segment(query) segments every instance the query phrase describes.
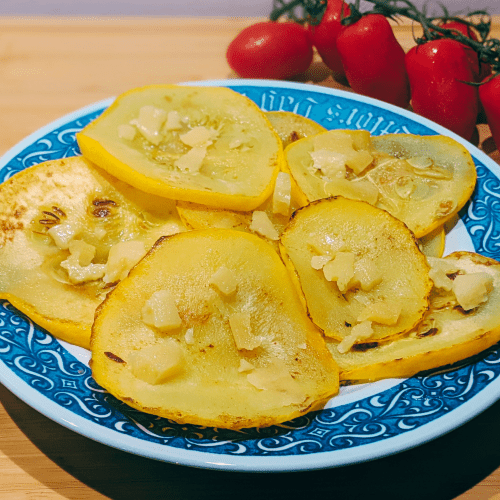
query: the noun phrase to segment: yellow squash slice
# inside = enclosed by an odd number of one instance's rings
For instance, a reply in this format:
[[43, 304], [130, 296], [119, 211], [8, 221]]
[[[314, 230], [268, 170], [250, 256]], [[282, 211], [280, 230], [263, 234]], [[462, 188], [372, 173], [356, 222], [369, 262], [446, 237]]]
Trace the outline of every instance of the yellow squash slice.
[[373, 137], [366, 131], [335, 130], [303, 139], [291, 144], [285, 151], [287, 165], [298, 187], [303, 192], [302, 203], [337, 195], [366, 201], [373, 205], [386, 210], [403, 222], [420, 238], [442, 225], [460, 210], [472, 194], [476, 180], [476, 172], [472, 158], [464, 147], [452, 139], [442, 136], [417, 136], [406, 134]]
[[279, 238], [290, 218], [291, 213], [300, 206], [292, 199], [291, 184], [291, 179], [288, 173], [280, 172], [278, 176], [273, 195], [265, 201], [265, 203], [252, 212], [240, 212], [214, 208], [187, 202], [177, 202], [177, 209], [182, 220], [188, 228], [196, 229], [223, 228], [251, 232], [263, 238], [277, 248]]
[[429, 233], [418, 240], [418, 243], [421, 250], [425, 256], [441, 258], [444, 252], [445, 246], [446, 231], [444, 227], [438, 227], [438, 228]]
[[36, 323], [60, 338], [73, 344], [89, 348], [90, 332], [95, 310], [109, 291], [147, 251], [160, 236], [185, 230], [177, 214], [174, 202], [138, 191], [108, 175], [80, 157], [73, 157], [39, 164], [17, 174], [0, 186], [0, 297], [8, 300]]
[[293, 274], [297, 276], [311, 319], [328, 336], [342, 341], [342, 348], [348, 350], [353, 344], [364, 343], [397, 336], [409, 330], [419, 322], [428, 307], [428, 298], [433, 284], [428, 277], [429, 269], [426, 259], [419, 249], [413, 235], [403, 223], [385, 211], [372, 206], [365, 202], [339, 197], [316, 201], [296, 212], [281, 237], [280, 248], [283, 257]]
[[237, 429], [272, 425], [320, 408], [338, 389], [338, 370], [319, 331], [308, 319], [285, 267], [272, 247], [254, 235], [232, 230], [213, 229], [187, 232], [160, 240], [151, 251], [109, 295], [97, 312], [92, 335], [92, 373], [97, 382], [118, 398], [141, 411], [173, 419], [178, 422]]
[[217, 88], [162, 85], [153, 85], [132, 90], [122, 95], [98, 118], [77, 135], [78, 143], [84, 156], [118, 178], [145, 192], [169, 198], [236, 210], [251, 210], [262, 204], [271, 194], [277, 174], [283, 161], [281, 141], [262, 111], [249, 99], [227, 88]]
[[367, 382], [385, 378], [409, 377], [419, 372], [452, 364], [475, 355], [500, 341], [500, 263], [480, 255], [466, 252], [457, 252], [448, 256], [444, 260], [451, 266], [449, 274], [455, 284], [458, 275], [466, 275], [475, 283], [481, 285], [480, 280], [486, 283], [486, 291], [479, 288], [472, 289], [468, 282], [466, 287], [475, 301], [472, 309], [465, 310], [458, 302], [454, 290], [434, 289], [431, 298], [431, 305], [423, 320], [413, 329], [402, 337], [390, 342], [368, 344], [356, 347], [344, 354], [339, 353], [336, 342], [327, 338], [327, 344], [341, 369], [341, 380], [348, 382]]
[[271, 112], [266, 112], [266, 115], [273, 127], [277, 132], [281, 139], [283, 144], [283, 149], [293, 142], [302, 138], [328, 131], [316, 122], [308, 118], [296, 114], [292, 112], [280, 111], [273, 111]]

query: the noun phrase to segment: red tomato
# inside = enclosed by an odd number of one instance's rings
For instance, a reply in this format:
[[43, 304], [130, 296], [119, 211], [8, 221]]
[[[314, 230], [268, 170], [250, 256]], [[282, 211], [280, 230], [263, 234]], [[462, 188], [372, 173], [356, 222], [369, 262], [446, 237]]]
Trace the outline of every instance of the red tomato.
[[337, 76], [345, 76], [345, 73], [339, 52], [337, 48], [336, 42], [342, 28], [341, 19], [350, 15], [351, 11], [349, 6], [342, 0], [328, 0], [326, 9], [321, 21], [318, 25], [310, 25], [309, 30], [312, 42], [316, 48], [323, 61], [332, 71]]
[[[491, 73], [491, 65], [479, 62], [478, 55], [476, 51], [469, 47], [464, 45], [469, 60], [474, 73], [475, 78], [474, 81], [479, 82]], [[440, 24], [440, 27], [452, 30], [457, 31], [475, 41], [479, 41], [475, 32], [467, 25], [458, 21], [448, 21]]]
[[282, 79], [296, 75], [306, 70], [312, 62], [313, 54], [312, 44], [306, 29], [298, 24], [290, 22], [261, 22], [250, 26], [241, 31], [228, 47], [226, 57], [229, 65], [240, 77], [249, 78]]
[[500, 149], [500, 74], [496, 74], [492, 79], [487, 78], [483, 84], [479, 86], [479, 96], [486, 115], [488, 124], [492, 133], [493, 139], [498, 149]]
[[391, 26], [385, 17], [379, 14], [371, 14], [363, 17], [355, 23], [345, 27], [337, 38], [337, 45], [348, 81], [353, 90], [364, 95], [406, 108], [410, 100], [409, 84], [405, 66], [405, 55], [403, 49], [396, 39]]
[[470, 26], [464, 23], [457, 21], [447, 21], [439, 24], [439, 26], [446, 29], [453, 30], [457, 31], [466, 36], [478, 42], [478, 38], [476, 34]]
[[406, 55], [406, 64], [412, 92], [412, 105], [415, 112], [449, 129], [470, 141], [475, 128], [478, 111], [478, 95], [477, 88], [464, 82], [474, 81], [474, 75], [463, 44], [451, 39], [440, 38], [412, 48]]

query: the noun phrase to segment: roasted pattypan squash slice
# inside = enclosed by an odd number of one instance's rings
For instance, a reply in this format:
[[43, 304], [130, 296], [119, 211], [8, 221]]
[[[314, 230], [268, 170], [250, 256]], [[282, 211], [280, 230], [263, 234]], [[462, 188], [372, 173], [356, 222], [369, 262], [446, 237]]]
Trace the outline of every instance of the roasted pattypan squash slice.
[[147, 251], [160, 236], [175, 233], [185, 229], [176, 211], [174, 202], [145, 194], [110, 176], [80, 157], [74, 157], [39, 164], [17, 174], [0, 186], [0, 297], [8, 300], [17, 308], [56, 336], [73, 344], [88, 348], [95, 309], [112, 288]]
[[304, 295], [309, 314], [313, 322], [324, 331], [325, 335], [342, 341], [339, 349], [348, 350], [353, 344], [366, 343], [397, 336], [414, 327], [420, 320], [428, 307], [428, 298], [432, 287], [426, 258], [419, 249], [413, 234], [403, 223], [386, 212], [365, 202], [336, 197], [316, 201], [296, 211], [280, 240], [280, 250], [290, 270], [297, 278]]
[[184, 423], [237, 429], [273, 425], [319, 408], [338, 391], [338, 370], [319, 331], [309, 320], [284, 265], [272, 247], [254, 235], [232, 230], [214, 229], [186, 232], [160, 240], [149, 253], [113, 291], [98, 309], [93, 327], [91, 368], [95, 380], [120, 400], [137, 409]]
[[296, 114], [292, 112], [280, 111], [271, 111], [265, 114], [282, 140], [283, 146], [285, 148], [291, 143], [305, 137], [306, 137], [328, 131], [316, 122], [308, 118]]
[[335, 130], [300, 140], [289, 145], [285, 152], [287, 166], [303, 196], [302, 203], [337, 195], [362, 200], [387, 211], [404, 222], [419, 238], [441, 226], [461, 209], [472, 194], [476, 180], [475, 166], [469, 152], [456, 141], [444, 136], [418, 136], [406, 134], [373, 137], [366, 131]]
[[265, 201], [265, 203], [252, 212], [240, 212], [213, 208], [198, 204], [186, 202], [177, 202], [177, 209], [181, 218], [187, 227], [193, 229], [223, 228], [232, 229], [254, 233], [261, 237], [277, 248], [279, 237], [287, 224], [293, 211], [300, 205], [292, 199], [292, 187], [290, 174], [281, 171], [277, 178], [273, 195]]
[[151, 194], [223, 208], [238, 210], [253, 210], [264, 202], [270, 195], [283, 158], [281, 141], [264, 114], [250, 99], [227, 88], [194, 87], [169, 85], [153, 85], [132, 90], [122, 95], [98, 118], [76, 136], [83, 155], [113, 175], [135, 187]]
[[442, 272], [442, 279], [435, 279], [439, 287], [434, 288], [431, 297], [430, 308], [417, 326], [403, 336], [391, 342], [380, 343], [376, 342], [354, 347], [348, 352], [341, 354], [338, 350], [338, 342], [328, 339], [327, 344], [341, 369], [341, 380], [348, 382], [366, 382], [386, 378], [408, 377], [420, 372], [452, 364], [475, 355], [500, 341], [500, 263], [480, 255], [466, 252], [457, 252], [442, 259], [437, 259], [433, 263], [433, 273]]

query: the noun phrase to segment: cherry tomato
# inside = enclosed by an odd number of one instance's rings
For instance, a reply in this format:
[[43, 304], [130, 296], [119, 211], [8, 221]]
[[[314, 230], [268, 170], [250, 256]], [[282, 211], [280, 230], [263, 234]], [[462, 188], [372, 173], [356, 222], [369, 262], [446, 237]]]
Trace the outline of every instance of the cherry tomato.
[[500, 74], [496, 74], [493, 78], [489, 77], [485, 79], [483, 84], [479, 86], [479, 96], [486, 115], [488, 124], [492, 133], [493, 139], [498, 149], [500, 149]]
[[356, 23], [344, 27], [337, 39], [337, 45], [348, 81], [353, 90], [361, 94], [406, 108], [410, 100], [410, 94], [409, 83], [405, 67], [405, 54], [403, 49], [396, 39], [390, 24], [384, 16], [379, 14], [371, 14], [360, 18]]
[[474, 81], [474, 75], [464, 45], [452, 39], [440, 38], [414, 47], [406, 54], [406, 64], [412, 92], [412, 105], [415, 112], [449, 129], [470, 141], [475, 128], [478, 111], [478, 92], [476, 87], [465, 83]]
[[326, 9], [321, 21], [318, 25], [310, 25], [309, 30], [312, 42], [324, 63], [330, 68], [335, 76], [345, 76], [345, 73], [336, 43], [338, 37], [342, 29], [341, 19], [350, 15], [351, 11], [349, 6], [342, 0], [328, 0]]
[[260, 22], [243, 29], [230, 44], [227, 50], [226, 57], [229, 65], [240, 77], [249, 78], [282, 79], [296, 75], [306, 70], [312, 62], [313, 54], [312, 44], [307, 29], [298, 24], [290, 22]]

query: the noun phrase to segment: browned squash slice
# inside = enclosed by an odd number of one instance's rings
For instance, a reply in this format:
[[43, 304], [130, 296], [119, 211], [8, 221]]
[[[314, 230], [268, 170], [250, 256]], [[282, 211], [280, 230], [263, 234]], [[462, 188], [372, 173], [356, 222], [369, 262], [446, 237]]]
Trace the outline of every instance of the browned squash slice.
[[320, 125], [316, 122], [308, 118], [296, 114], [292, 112], [280, 111], [273, 111], [271, 112], [265, 112], [267, 117], [278, 134], [285, 148], [291, 143], [299, 139], [327, 131], [324, 127]]
[[234, 210], [253, 210], [264, 202], [271, 194], [277, 174], [283, 162], [283, 154], [281, 142], [265, 115], [250, 99], [227, 88], [196, 87], [168, 85], [154, 85], [131, 90], [122, 95], [98, 118], [77, 135], [78, 143], [84, 156], [116, 177], [145, 192], [174, 199]]
[[97, 382], [118, 398], [137, 409], [185, 423], [237, 429], [272, 425], [320, 408], [338, 389], [338, 371], [320, 333], [307, 317], [294, 287], [281, 260], [273, 248], [254, 235], [232, 230], [214, 229], [187, 232], [162, 239], [106, 299], [97, 312], [92, 335], [92, 373]]
[[74, 344], [88, 348], [95, 309], [110, 290], [146, 252], [161, 235], [171, 234], [185, 229], [177, 214], [174, 202], [145, 194], [110, 176], [80, 157], [75, 157], [38, 164], [17, 174], [0, 186], [0, 297], [8, 300], [36, 323], [60, 338]]
[[[351, 382], [367, 382], [385, 378], [409, 377], [419, 372], [452, 364], [475, 355], [500, 341], [500, 263], [480, 255], [466, 252], [457, 252], [443, 259], [450, 264], [450, 275], [453, 287], [458, 276], [464, 276], [465, 289], [463, 293], [473, 300], [471, 309], [465, 310], [459, 303], [453, 290], [433, 289], [430, 308], [418, 325], [402, 337], [390, 342], [380, 343], [376, 342], [357, 347], [344, 354], [339, 353], [336, 342], [328, 338], [327, 343], [331, 352], [341, 369], [341, 380]], [[458, 291], [458, 295], [463, 304], [464, 297]]]
[[385, 211], [372, 206], [365, 202], [338, 197], [316, 201], [297, 211], [281, 237], [280, 246], [283, 258], [297, 278], [304, 295], [310, 317], [328, 336], [342, 341], [341, 349], [348, 349], [354, 344], [370, 342], [397, 336], [409, 330], [419, 322], [428, 307], [428, 297], [433, 285], [428, 276], [429, 268], [425, 256], [421, 253], [413, 235], [403, 223]]
[[368, 131], [333, 130], [292, 143], [285, 151], [287, 165], [302, 196], [302, 204], [330, 196], [341, 196], [366, 201], [373, 205], [386, 210], [404, 222], [419, 238], [442, 226], [462, 208], [472, 194], [476, 180], [475, 166], [469, 152], [456, 141], [444, 136], [418, 136], [406, 134], [371, 137]]

